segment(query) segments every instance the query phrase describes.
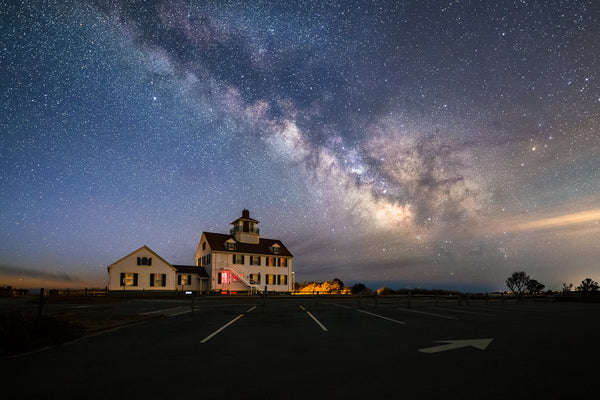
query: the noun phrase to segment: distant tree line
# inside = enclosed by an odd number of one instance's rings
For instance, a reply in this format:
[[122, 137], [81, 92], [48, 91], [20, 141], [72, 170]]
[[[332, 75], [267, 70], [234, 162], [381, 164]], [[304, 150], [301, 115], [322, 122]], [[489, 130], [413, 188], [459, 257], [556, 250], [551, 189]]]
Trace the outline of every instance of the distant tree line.
[[[522, 294], [526, 292], [533, 294], [541, 293], [546, 286], [534, 279], [531, 279], [529, 275], [522, 271], [512, 273], [506, 281], [506, 284], [510, 291], [517, 294]], [[592, 292], [597, 291], [600, 287], [597, 282], [589, 278], [585, 278], [575, 290], [581, 292]], [[573, 284], [569, 284], [563, 283], [562, 292], [569, 292], [573, 289]]]

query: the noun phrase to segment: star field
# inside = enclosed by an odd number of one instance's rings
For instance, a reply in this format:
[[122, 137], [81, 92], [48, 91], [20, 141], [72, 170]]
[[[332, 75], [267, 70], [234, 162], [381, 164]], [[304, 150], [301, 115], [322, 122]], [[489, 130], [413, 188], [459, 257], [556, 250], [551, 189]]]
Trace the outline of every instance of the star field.
[[294, 265], [298, 281], [331, 279], [397, 287], [438, 287], [468, 290], [501, 290], [509, 273], [522, 269], [551, 289], [589, 277], [597, 280], [600, 225], [600, 6], [594, 1], [323, 1], [317, 2], [241, 1], [224, 2], [83, 0], [66, 2], [0, 2], [0, 57], [0, 276], [3, 284], [105, 285], [106, 266], [145, 243], [172, 263], [191, 264], [202, 231], [225, 232], [244, 207], [260, 222], [261, 235], [282, 239], [295, 256]]

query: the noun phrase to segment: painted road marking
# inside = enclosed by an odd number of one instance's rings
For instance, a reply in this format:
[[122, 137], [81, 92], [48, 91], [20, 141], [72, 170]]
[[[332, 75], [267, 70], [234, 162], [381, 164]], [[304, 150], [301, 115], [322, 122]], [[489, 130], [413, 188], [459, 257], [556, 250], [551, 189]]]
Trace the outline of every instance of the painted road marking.
[[298, 306], [304, 311], [320, 326], [322, 330], [327, 332], [328, 331], [326, 327], [315, 317], [307, 310], [301, 305]]
[[438, 314], [422, 311], [415, 310], [411, 309], [401, 308], [397, 308], [397, 310], [422, 314], [434, 316], [442, 318], [457, 320], [459, 318], [450, 316]]
[[246, 311], [246, 312], [239, 315], [237, 317], [230, 321], [226, 324], [218, 329], [214, 332], [202, 340], [200, 343], [205, 343], [222, 331], [226, 328], [231, 325], [246, 314], [250, 312], [256, 308], [256, 306], [255, 306]]
[[400, 321], [393, 319], [380, 315], [369, 312], [362, 310], [359, 309], [356, 311], [360, 312], [377, 317], [394, 322], [400, 324], [405, 324], [405, 322]]
[[488, 338], [484, 339], [457, 340], [449, 340], [435, 341], [441, 343], [447, 343], [447, 344], [431, 347], [421, 349], [417, 350], [424, 353], [435, 353], [445, 351], [452, 350], [465, 347], [474, 347], [480, 350], [485, 350], [491, 342], [492, 342], [493, 338]]
[[495, 315], [491, 314], [478, 312], [462, 310], [449, 308], [443, 307], [441, 309], [453, 312], [469, 314], [481, 315], [495, 317]]
[[151, 314], [164, 313], [169, 311], [178, 310], [182, 308], [181, 306], [177, 307], [174, 307], [172, 308], [155, 310], [142, 313], [138, 314], [141, 315], [147, 315]]
[[340, 304], [334, 303], [330, 303], [330, 304], [340, 307], [347, 309], [352, 309], [353, 307], [348, 306]]
[[177, 316], [183, 314], [190, 313], [192, 312], [191, 307], [180, 307], [178, 308], [183, 310], [182, 311], [170, 313], [166, 316], [170, 317]]

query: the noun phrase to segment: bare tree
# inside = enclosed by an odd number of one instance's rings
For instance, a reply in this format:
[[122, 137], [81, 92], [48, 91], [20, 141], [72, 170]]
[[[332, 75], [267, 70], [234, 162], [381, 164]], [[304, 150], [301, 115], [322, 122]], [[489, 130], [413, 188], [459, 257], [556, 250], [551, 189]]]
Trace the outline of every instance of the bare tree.
[[576, 289], [576, 290], [584, 292], [590, 292], [598, 290], [600, 287], [597, 282], [594, 281], [590, 278], [585, 278], [581, 283]]
[[570, 292], [572, 290], [573, 286], [573, 284], [571, 283], [569, 284], [563, 283], [562, 292]]
[[530, 281], [530, 277], [526, 273], [521, 271], [522, 272], [515, 272], [506, 280], [506, 284], [510, 291], [516, 293], [521, 294], [526, 287], [528, 282]]

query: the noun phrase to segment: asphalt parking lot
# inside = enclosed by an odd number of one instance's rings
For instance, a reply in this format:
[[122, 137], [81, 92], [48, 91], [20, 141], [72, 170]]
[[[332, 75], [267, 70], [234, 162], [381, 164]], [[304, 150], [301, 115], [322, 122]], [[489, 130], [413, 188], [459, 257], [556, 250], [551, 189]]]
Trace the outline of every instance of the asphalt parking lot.
[[596, 355], [595, 340], [600, 330], [600, 304], [540, 302], [520, 304], [472, 302], [468, 305], [449, 302], [436, 305], [431, 302], [410, 303], [398, 298], [312, 297], [270, 297], [264, 303], [261, 297], [195, 298], [193, 314], [191, 300], [133, 300], [97, 308], [96, 312], [151, 315], [161, 318], [118, 328], [68, 344], [4, 360], [3, 375], [5, 393], [33, 398], [83, 395], [87, 398], [127, 397], [134, 398], [259, 398], [264, 399], [381, 398], [454, 398], [491, 399], [539, 396], [552, 398], [594, 393], [595, 364], [590, 362]]

